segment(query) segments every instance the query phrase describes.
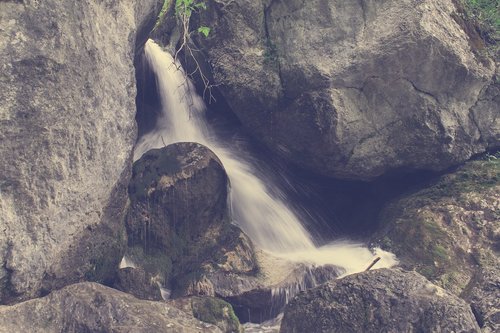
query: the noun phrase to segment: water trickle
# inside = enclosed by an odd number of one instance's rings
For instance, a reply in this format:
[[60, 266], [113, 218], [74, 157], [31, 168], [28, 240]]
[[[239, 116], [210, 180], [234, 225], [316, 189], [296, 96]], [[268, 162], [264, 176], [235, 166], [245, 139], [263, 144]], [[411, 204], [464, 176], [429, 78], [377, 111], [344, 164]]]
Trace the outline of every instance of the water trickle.
[[230, 205], [233, 219], [244, 231], [258, 247], [275, 255], [293, 261], [308, 262], [318, 264], [333, 264], [344, 268], [347, 274], [365, 269], [376, 255], [382, 256], [382, 260], [377, 264], [377, 268], [392, 266], [397, 262], [393, 255], [380, 251], [376, 254], [361, 245], [347, 242], [337, 242], [318, 248], [292, 208], [287, 205], [286, 195], [276, 187], [270, 177], [257, 170], [250, 160], [237, 149], [231, 146], [231, 142], [221, 142], [209, 127], [205, 117], [205, 106], [202, 98], [195, 93], [194, 86], [186, 77], [180, 65], [175, 63], [173, 57], [150, 39], [145, 46], [145, 55], [156, 77], [158, 92], [161, 100], [162, 112], [154, 129], [140, 138], [135, 148], [134, 160], [139, 159], [146, 151], [177, 142], [198, 142], [208, 147], [219, 157], [225, 168], [231, 183]]
[[119, 269], [130, 268], [136, 268], [136, 266], [134, 262], [128, 257], [124, 255], [119, 265]]

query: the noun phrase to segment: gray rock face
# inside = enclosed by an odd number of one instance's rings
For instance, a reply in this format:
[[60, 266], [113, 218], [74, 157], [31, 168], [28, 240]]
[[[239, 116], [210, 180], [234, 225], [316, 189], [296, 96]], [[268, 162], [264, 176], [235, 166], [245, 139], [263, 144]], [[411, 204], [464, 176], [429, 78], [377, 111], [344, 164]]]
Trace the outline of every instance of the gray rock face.
[[491, 82], [496, 64], [485, 55], [484, 44], [477, 35], [465, 33], [464, 23], [452, 0], [355, 1], [297, 0], [210, 0], [208, 11], [202, 13], [201, 24], [212, 27], [211, 37], [198, 39], [212, 67], [215, 82], [233, 110], [246, 127], [273, 150], [297, 164], [323, 175], [351, 179], [369, 179], [396, 170], [410, 171], [418, 169], [441, 170], [464, 161], [474, 154], [500, 144], [500, 131], [498, 86]]
[[172, 289], [174, 296], [195, 295], [203, 295], [214, 296], [213, 287], [206, 280], [206, 274], [216, 271], [246, 274], [254, 271], [256, 267], [252, 244], [240, 229], [230, 223], [227, 204], [228, 179], [220, 160], [207, 148], [197, 143], [178, 143], [159, 149], [151, 150], [145, 154], [134, 164], [133, 174], [129, 188], [131, 203], [126, 220], [129, 239], [129, 254], [134, 262], [142, 264], [147, 271], [159, 276], [160, 281]]
[[163, 302], [156, 302], [139, 300], [132, 296], [110, 288], [94, 283], [78, 283], [54, 292], [45, 297], [10, 306], [0, 306], [0, 332], [45, 332], [49, 333], [60, 332], [70, 333], [91, 332], [110, 332], [165, 333], [169, 332], [174, 333], [223, 332], [214, 325], [202, 322], [194, 318], [192, 314], [180, 310], [176, 307]]
[[11, 302], [38, 296], [42, 290], [47, 291], [84, 278], [96, 280], [105, 279], [118, 263], [125, 244], [124, 229], [122, 221], [127, 200], [126, 191], [129, 175], [131, 150], [135, 139], [135, 82], [133, 65], [136, 29], [144, 28], [154, 16], [156, 0], [140, 1], [34, 1], [0, 1], [0, 85], [0, 170], [0, 298], [0, 302]]
[[286, 333], [303, 332], [411, 332], [478, 332], [479, 328], [469, 307], [464, 301], [432, 284], [422, 276], [415, 272], [406, 272], [395, 269], [382, 269], [348, 276], [339, 280], [329, 282], [317, 288], [308, 291], [299, 295], [289, 303], [285, 310], [280, 332]]

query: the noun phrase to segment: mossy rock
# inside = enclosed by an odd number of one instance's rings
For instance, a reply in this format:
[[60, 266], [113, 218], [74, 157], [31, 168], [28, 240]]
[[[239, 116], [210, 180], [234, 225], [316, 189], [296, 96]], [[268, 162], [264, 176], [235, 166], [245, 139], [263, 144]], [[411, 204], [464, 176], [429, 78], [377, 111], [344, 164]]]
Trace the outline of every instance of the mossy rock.
[[236, 333], [243, 332], [239, 321], [235, 314], [231, 305], [223, 300], [215, 297], [203, 297], [193, 296], [191, 297], [184, 297], [169, 301], [169, 304], [190, 314], [199, 320], [216, 326], [220, 328], [222, 332], [231, 333]]
[[241, 230], [230, 223], [227, 203], [227, 197], [229, 181], [223, 166], [217, 156], [205, 146], [195, 143], [184, 142], [149, 151], [134, 163], [132, 177], [129, 188], [131, 203], [126, 219], [129, 251], [128, 255], [148, 273], [159, 276], [162, 284], [171, 289], [174, 296], [193, 295], [185, 292], [204, 274], [206, 267], [217, 269], [227, 262], [226, 255], [232, 251], [234, 255], [242, 257], [243, 267], [227, 264], [234, 268], [233, 272], [253, 269], [254, 263], [252, 246], [240, 241]]
[[500, 159], [494, 155], [487, 155], [482, 158], [467, 163], [453, 172], [443, 176], [429, 186], [416, 192], [405, 195], [387, 205], [379, 216], [381, 227], [373, 239], [375, 243], [396, 254], [407, 268], [415, 269], [432, 281], [459, 295], [471, 280], [481, 262], [478, 258], [487, 257], [497, 242], [495, 228], [499, 221], [498, 200], [498, 192], [500, 188]]
[[194, 317], [202, 321], [210, 323], [220, 327], [222, 321], [226, 323], [227, 332], [240, 332], [240, 323], [233, 310], [232, 306], [228, 303], [220, 299], [211, 297], [199, 298], [192, 298], [192, 305]]

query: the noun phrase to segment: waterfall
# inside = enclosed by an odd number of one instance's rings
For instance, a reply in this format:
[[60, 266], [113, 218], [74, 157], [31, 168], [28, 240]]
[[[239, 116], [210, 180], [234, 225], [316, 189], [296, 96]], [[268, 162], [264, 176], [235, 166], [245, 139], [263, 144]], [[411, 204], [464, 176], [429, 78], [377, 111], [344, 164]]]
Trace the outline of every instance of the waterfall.
[[363, 270], [377, 255], [383, 257], [376, 267], [388, 267], [395, 264], [396, 260], [392, 254], [378, 250], [375, 254], [359, 244], [344, 242], [336, 242], [318, 248], [292, 208], [287, 205], [286, 195], [273, 184], [271, 177], [262, 174], [245, 155], [240, 153], [237, 148], [231, 146], [231, 142], [221, 142], [210, 128], [205, 118], [205, 105], [202, 98], [196, 94], [193, 84], [188, 80], [179, 63], [175, 63], [173, 57], [150, 39], [145, 46], [145, 55], [156, 77], [158, 92], [161, 100], [162, 112], [158, 119], [154, 130], [142, 136], [137, 143], [134, 152], [134, 160], [138, 159], [147, 151], [177, 142], [197, 142], [208, 147], [218, 156], [225, 168], [231, 183], [230, 202], [235, 223], [249, 236], [257, 247], [274, 255], [294, 261], [307, 262], [318, 264], [333, 264], [344, 268], [347, 274]]

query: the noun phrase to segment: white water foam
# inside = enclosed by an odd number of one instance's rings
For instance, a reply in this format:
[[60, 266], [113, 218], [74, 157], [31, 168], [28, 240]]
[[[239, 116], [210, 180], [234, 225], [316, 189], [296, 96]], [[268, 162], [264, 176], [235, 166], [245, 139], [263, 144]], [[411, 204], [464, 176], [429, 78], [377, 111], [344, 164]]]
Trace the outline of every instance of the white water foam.
[[130, 268], [136, 268], [136, 264], [128, 257], [125, 254], [122, 259], [119, 265], [119, 269]]
[[331, 264], [340, 266], [349, 274], [364, 270], [377, 256], [381, 257], [375, 268], [390, 267], [397, 264], [396, 256], [378, 249], [374, 253], [360, 244], [344, 241], [331, 243], [321, 247], [316, 246], [311, 236], [303, 226], [294, 210], [286, 204], [286, 195], [277, 189], [268, 176], [261, 174], [243, 154], [239, 154], [237, 149], [232, 149], [229, 143], [220, 142], [209, 127], [204, 115], [206, 107], [201, 97], [197, 95], [191, 82], [187, 79], [180, 65], [175, 63], [173, 57], [150, 39], [145, 46], [145, 53], [149, 64], [156, 76], [158, 91], [161, 100], [162, 112], [153, 131], [146, 134], [139, 139], [134, 152], [134, 160], [138, 159], [147, 151], [177, 142], [197, 142], [208, 147], [219, 157], [225, 168], [231, 183], [230, 199], [234, 220], [258, 247], [275, 255], [296, 262], [307, 262], [320, 265]]

